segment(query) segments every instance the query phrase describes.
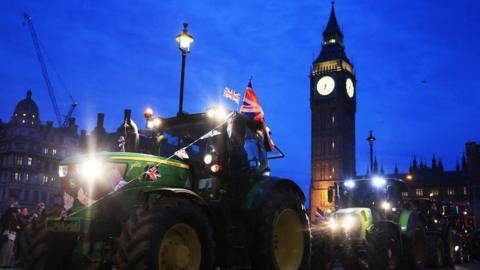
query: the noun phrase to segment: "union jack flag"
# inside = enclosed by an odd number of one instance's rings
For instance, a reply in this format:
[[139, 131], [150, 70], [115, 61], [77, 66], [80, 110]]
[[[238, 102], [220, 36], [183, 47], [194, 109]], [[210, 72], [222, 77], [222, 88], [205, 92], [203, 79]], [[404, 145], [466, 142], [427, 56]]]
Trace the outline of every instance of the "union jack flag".
[[256, 120], [261, 121], [263, 120], [264, 114], [263, 110], [260, 105], [259, 101], [252, 87], [251, 81], [249, 81], [247, 88], [246, 87], [244, 96], [243, 100], [243, 103], [240, 109], [240, 112], [249, 117]]
[[225, 97], [235, 102], [235, 103], [239, 104], [240, 100], [240, 93], [237, 92], [233, 90], [228, 88], [229, 87], [225, 87], [224, 90], [224, 97]]
[[240, 109], [240, 112], [248, 117], [260, 122], [262, 125], [262, 131], [264, 139], [264, 143], [267, 151], [271, 151], [275, 149], [275, 146], [271, 138], [270, 133], [270, 129], [268, 128], [264, 119], [264, 112], [254, 91], [252, 87], [251, 81], [249, 81], [248, 85], [245, 91], [245, 94], [243, 100], [243, 104]]
[[150, 180], [155, 181], [156, 181], [159, 176], [160, 178], [160, 174], [158, 172], [158, 168], [157, 166], [153, 166], [148, 170], [147, 170], [146, 174]]

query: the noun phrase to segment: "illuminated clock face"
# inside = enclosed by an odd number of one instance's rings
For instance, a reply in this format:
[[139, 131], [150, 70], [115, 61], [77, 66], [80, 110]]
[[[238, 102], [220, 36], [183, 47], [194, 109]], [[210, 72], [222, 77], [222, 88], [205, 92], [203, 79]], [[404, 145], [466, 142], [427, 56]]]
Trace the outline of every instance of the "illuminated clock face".
[[317, 83], [317, 90], [320, 95], [325, 96], [326, 96], [332, 93], [335, 87], [335, 82], [333, 78], [329, 76], [323, 76]]
[[355, 91], [353, 81], [349, 78], [347, 78], [346, 83], [346, 89], [347, 95], [351, 98], [353, 98]]

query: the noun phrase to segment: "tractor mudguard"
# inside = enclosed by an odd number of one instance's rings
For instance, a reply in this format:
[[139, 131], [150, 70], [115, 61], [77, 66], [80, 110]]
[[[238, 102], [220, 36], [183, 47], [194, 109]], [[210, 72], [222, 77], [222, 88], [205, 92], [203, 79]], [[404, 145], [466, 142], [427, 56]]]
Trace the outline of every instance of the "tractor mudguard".
[[188, 199], [189, 200], [194, 202], [199, 205], [203, 208], [205, 207], [208, 208], [208, 204], [207, 203], [204, 199], [194, 192], [190, 190], [181, 188], [170, 188], [161, 187], [157, 188], [154, 188], [146, 190], [139, 198], [139, 202], [144, 202], [145, 199], [147, 199], [149, 195], [154, 194], [164, 195], [177, 196]]
[[403, 235], [410, 239], [412, 238], [415, 232], [415, 226], [417, 222], [417, 221], [421, 221], [425, 226], [426, 219], [420, 211], [412, 210], [414, 211], [402, 211], [400, 219], [401, 231]]
[[265, 178], [257, 182], [252, 186], [247, 194], [242, 206], [246, 209], [255, 209], [261, 205], [268, 197], [267, 195], [272, 192], [282, 189], [290, 190], [299, 196], [304, 204], [306, 199], [303, 192], [299, 186], [293, 181], [289, 179], [273, 177], [265, 177]]

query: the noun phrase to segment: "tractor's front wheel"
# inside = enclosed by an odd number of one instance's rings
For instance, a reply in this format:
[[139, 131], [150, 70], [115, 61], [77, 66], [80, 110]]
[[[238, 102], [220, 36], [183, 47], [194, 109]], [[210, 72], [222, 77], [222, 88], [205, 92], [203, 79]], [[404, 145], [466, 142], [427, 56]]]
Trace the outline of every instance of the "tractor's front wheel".
[[272, 270], [270, 269], [283, 270], [310, 269], [310, 264], [311, 242], [311, 232], [308, 218], [302, 200], [297, 194], [284, 190], [280, 190], [271, 193], [264, 203], [259, 209], [256, 216], [256, 228], [254, 248], [252, 256], [253, 260], [253, 268], [261, 270]]
[[393, 270], [397, 270], [400, 268], [401, 258], [401, 247], [400, 238], [397, 232], [391, 228], [387, 226], [375, 226], [371, 233], [369, 233], [367, 240], [367, 251], [368, 267], [369, 269], [378, 270], [384, 269]]
[[213, 269], [214, 261], [214, 245], [212, 229], [205, 215], [201, 209], [189, 201], [181, 198], [166, 198], [157, 201], [155, 205], [138, 209], [127, 221], [118, 240], [116, 253], [114, 257], [114, 263], [118, 269], [156, 269], [160, 270], [179, 269], [190, 270]]

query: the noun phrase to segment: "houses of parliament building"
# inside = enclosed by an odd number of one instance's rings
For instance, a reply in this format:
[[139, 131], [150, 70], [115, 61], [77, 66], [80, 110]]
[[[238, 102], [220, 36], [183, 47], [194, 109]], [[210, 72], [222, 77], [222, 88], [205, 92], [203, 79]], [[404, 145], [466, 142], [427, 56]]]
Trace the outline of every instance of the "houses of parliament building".
[[[313, 218], [319, 209], [324, 212], [334, 208], [334, 203], [328, 203], [328, 188], [334, 185], [334, 181], [338, 181], [357, 176], [355, 160], [355, 119], [357, 100], [356, 78], [354, 66], [348, 57], [345, 48], [344, 37], [337, 20], [333, 2], [329, 18], [323, 33], [322, 49], [312, 64], [310, 75], [311, 142], [310, 214]], [[432, 159], [432, 164], [420, 163], [413, 159], [409, 172], [401, 173], [396, 170], [389, 176], [405, 180], [410, 188], [403, 196], [413, 198], [436, 196], [443, 200], [459, 202], [469, 204], [475, 213], [480, 216], [480, 144], [473, 142], [467, 142], [464, 155], [461, 164], [457, 164], [455, 171], [445, 171], [440, 160]], [[384, 173], [380, 169], [375, 173]]]

